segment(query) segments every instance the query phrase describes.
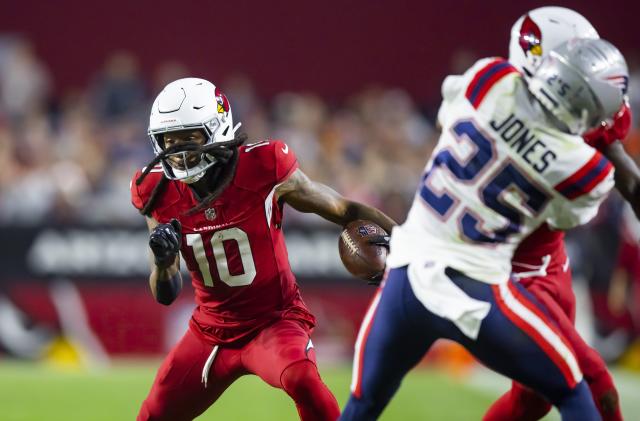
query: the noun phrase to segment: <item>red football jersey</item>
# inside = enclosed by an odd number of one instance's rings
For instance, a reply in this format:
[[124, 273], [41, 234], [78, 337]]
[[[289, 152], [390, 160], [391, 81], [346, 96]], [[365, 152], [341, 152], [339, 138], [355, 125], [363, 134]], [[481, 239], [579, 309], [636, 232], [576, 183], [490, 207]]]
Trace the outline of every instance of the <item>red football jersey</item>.
[[[552, 230], [547, 224], [543, 224], [522, 241], [514, 253], [512, 262], [534, 266], [540, 266], [544, 256], [549, 255], [553, 257], [565, 255], [564, 248], [564, 231], [558, 230]], [[514, 272], [521, 272], [531, 270], [514, 264], [512, 268]], [[557, 264], [561, 265], [565, 263], [564, 258], [560, 261], [553, 260], [550, 264]]]
[[[294, 153], [284, 142], [273, 140], [257, 142], [240, 147], [236, 173], [230, 184], [207, 208], [194, 213], [188, 211], [199, 204], [194, 192], [183, 182], [170, 180], [151, 215], [160, 223], [166, 223], [175, 217], [182, 225], [182, 240], [181, 255], [191, 275], [197, 305], [191, 320], [191, 326], [212, 344], [230, 343], [241, 339], [279, 318], [296, 318], [313, 327], [316, 321], [304, 304], [290, 266], [281, 225], [283, 215], [281, 206], [274, 199], [275, 188], [299, 167]], [[159, 165], [148, 175], [140, 186], [136, 186], [135, 179], [141, 174], [138, 170], [132, 183], [132, 203], [140, 210], [149, 198], [153, 189], [163, 175]]]

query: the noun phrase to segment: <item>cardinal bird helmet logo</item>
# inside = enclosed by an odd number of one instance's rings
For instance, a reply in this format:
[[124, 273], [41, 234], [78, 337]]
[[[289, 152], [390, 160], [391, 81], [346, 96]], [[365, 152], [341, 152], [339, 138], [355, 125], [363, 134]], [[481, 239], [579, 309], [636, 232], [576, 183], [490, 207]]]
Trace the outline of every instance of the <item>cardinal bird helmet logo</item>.
[[524, 18], [520, 31], [519, 43], [526, 56], [529, 51], [532, 55], [541, 56], [543, 52], [541, 44], [542, 40], [542, 35], [539, 26], [532, 20], [528, 14]]
[[229, 102], [225, 94], [220, 90], [216, 87], [215, 91], [215, 95], [217, 104], [217, 112], [220, 114], [225, 114], [229, 112], [230, 108]]

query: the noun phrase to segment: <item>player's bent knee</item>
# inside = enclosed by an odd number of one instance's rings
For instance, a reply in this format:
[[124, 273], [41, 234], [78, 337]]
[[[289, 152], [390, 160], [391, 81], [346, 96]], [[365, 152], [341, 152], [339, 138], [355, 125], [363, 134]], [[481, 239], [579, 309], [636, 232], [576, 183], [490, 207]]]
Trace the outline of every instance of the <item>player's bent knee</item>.
[[301, 420], [306, 421], [333, 421], [337, 419], [340, 412], [336, 399], [321, 379], [315, 363], [309, 360], [301, 360], [290, 365], [282, 372], [280, 380], [282, 387], [289, 396], [293, 399], [296, 404]]
[[325, 386], [321, 379], [316, 366], [311, 360], [301, 360], [290, 365], [282, 372], [280, 380], [283, 389], [296, 401], [304, 401], [313, 398], [314, 394], [318, 387], [325, 388]]

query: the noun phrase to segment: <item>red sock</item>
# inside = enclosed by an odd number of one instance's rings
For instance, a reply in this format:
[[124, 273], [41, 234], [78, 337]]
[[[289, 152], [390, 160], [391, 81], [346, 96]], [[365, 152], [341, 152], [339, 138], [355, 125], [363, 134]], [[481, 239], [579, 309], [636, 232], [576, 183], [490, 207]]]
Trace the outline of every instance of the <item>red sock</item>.
[[336, 399], [321, 379], [316, 366], [311, 360], [303, 360], [292, 364], [284, 370], [281, 376], [281, 381], [282, 387], [291, 398], [295, 401], [301, 421], [336, 421], [340, 414], [340, 411]]
[[551, 409], [551, 404], [535, 392], [513, 381], [511, 390], [510, 390], [499, 398], [489, 409], [483, 418], [483, 421], [511, 421], [515, 420], [522, 421], [537, 421], [546, 415]]

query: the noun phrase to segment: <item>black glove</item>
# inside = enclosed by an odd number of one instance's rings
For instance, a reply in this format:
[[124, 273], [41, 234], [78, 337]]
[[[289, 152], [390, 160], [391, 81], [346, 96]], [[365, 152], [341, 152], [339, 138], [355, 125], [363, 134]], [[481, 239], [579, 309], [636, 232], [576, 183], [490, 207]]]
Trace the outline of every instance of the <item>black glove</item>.
[[368, 243], [376, 245], [381, 246], [386, 247], [388, 251], [390, 247], [389, 242], [390, 244], [390, 235], [377, 235], [369, 237]]
[[149, 246], [153, 252], [156, 266], [163, 269], [171, 266], [174, 262], [176, 256], [180, 250], [181, 244], [181, 224], [177, 219], [173, 219], [167, 224], [158, 224], [153, 230], [150, 235], [149, 242]]

